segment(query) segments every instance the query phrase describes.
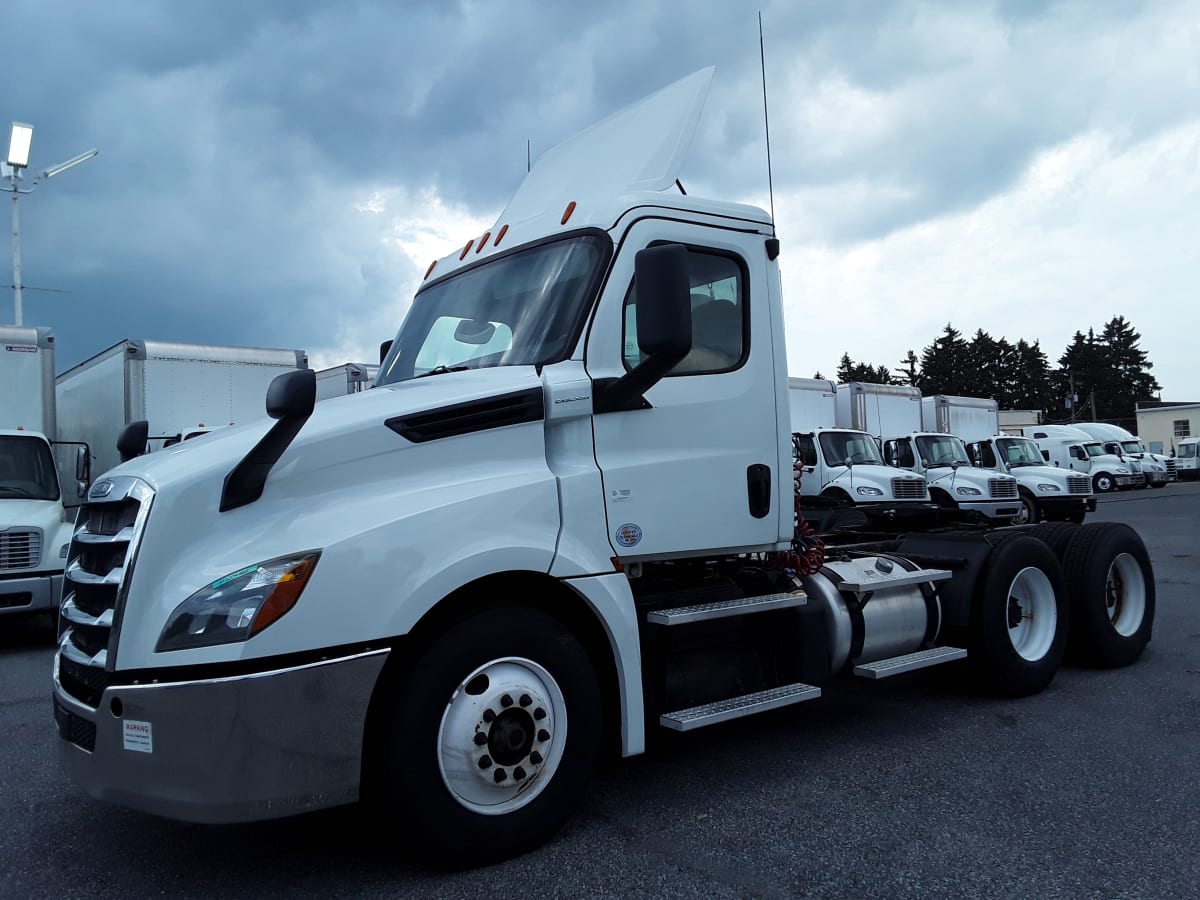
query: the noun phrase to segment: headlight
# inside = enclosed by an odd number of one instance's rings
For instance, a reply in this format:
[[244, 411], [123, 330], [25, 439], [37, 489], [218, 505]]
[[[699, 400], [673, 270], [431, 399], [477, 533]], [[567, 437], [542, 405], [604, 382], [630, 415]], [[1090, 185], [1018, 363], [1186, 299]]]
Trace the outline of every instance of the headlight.
[[1115, 469], [1115, 474], [1129, 474], [1129, 470], [1123, 467], [1119, 467]]
[[861, 486], [856, 488], [858, 494], [866, 496], [882, 496], [884, 492], [880, 489], [875, 487], [865, 486]]
[[1061, 488], [1057, 485], [1053, 484], [1043, 484], [1039, 483], [1036, 488], [1042, 492], [1060, 492]]
[[979, 496], [982, 492], [974, 487], [964, 486], [956, 487], [956, 493], [966, 496]]
[[277, 620], [294, 606], [311, 575], [320, 556], [319, 550], [278, 558], [250, 566], [216, 580], [188, 598], [175, 609], [164, 627], [155, 650], [160, 652], [245, 641]]

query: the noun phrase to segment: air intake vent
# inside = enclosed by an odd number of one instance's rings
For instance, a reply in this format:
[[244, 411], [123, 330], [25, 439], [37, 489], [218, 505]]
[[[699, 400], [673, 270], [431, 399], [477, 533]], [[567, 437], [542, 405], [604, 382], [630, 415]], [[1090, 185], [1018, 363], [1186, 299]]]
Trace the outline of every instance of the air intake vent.
[[415, 444], [500, 427], [543, 420], [544, 414], [543, 393], [541, 387], [496, 397], [490, 397], [390, 419], [384, 424]]

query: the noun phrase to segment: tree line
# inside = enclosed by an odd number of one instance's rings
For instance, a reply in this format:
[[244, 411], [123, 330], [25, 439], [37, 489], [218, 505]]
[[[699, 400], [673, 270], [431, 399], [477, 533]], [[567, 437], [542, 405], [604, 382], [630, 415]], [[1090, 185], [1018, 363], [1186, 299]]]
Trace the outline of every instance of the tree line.
[[917, 355], [910, 349], [895, 371], [886, 366], [853, 361], [848, 352], [843, 355], [836, 374], [838, 383], [863, 382], [916, 386], [926, 396], [939, 394], [995, 398], [1001, 409], [1042, 409], [1045, 421], [1098, 420], [1134, 422], [1137, 401], [1152, 399], [1162, 389], [1150, 371], [1154, 367], [1140, 344], [1141, 336], [1123, 316], [1114, 316], [1098, 335], [1092, 327], [1085, 333], [1077, 331], [1053, 368], [1038, 341], [1017, 340], [1015, 344], [979, 329], [969, 341], [949, 322], [938, 336]]

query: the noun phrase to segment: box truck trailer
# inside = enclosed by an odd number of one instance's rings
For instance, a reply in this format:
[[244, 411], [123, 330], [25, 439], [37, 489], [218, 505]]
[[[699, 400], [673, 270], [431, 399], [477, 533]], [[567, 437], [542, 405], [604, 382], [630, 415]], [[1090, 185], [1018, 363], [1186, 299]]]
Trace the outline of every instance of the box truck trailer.
[[378, 364], [367, 364], [349, 362], [316, 371], [317, 401], [361, 393], [369, 388], [373, 384], [379, 369]]
[[1001, 433], [998, 406], [994, 399], [943, 395], [922, 398], [922, 418], [926, 430], [959, 435], [965, 442], [972, 464], [986, 471], [1008, 474], [1017, 479], [1022, 509], [1016, 520], [1019, 525], [1043, 521], [1065, 521], [1082, 522], [1088, 512], [1096, 508], [1090, 477], [1047, 465], [1035, 443], [1027, 438]]
[[[1056, 674], [1069, 637], [1100, 664], [1131, 664], [1149, 641], [1155, 601], [1152, 565], [1135, 530], [1113, 523], [854, 538], [823, 550], [797, 540], [787, 360], [775, 225], [763, 209], [686, 195], [674, 189], [712, 76], [708, 69], [668, 87], [551, 150], [534, 167], [494, 226], [431, 266], [370, 391], [351, 402], [317, 403], [312, 371], [281, 374], [266, 393], [270, 421], [236, 426], [199, 440], [187, 454], [156, 453], [130, 460], [95, 483], [79, 516], [62, 610], [69, 624], [56, 655], [52, 699], [66, 771], [96, 797], [178, 819], [216, 823], [268, 818], [364, 799], [410, 851], [460, 866], [508, 857], [549, 839], [580, 801], [601, 750], [643, 753], [649, 729], [689, 730], [819, 698], [843, 676], [875, 679], [963, 659], [987, 689], [1017, 695], [1041, 691]], [[1056, 698], [1070, 704], [1076, 678]]]
[[263, 395], [273, 378], [284, 372], [308, 367], [304, 351], [132, 340], [124, 340], [59, 375], [56, 381], [58, 416], [63, 436], [89, 443], [93, 454], [93, 472], [100, 474], [120, 464], [116, 441], [126, 426], [138, 420], [147, 422], [151, 450], [173, 445], [216, 429], [265, 417]]

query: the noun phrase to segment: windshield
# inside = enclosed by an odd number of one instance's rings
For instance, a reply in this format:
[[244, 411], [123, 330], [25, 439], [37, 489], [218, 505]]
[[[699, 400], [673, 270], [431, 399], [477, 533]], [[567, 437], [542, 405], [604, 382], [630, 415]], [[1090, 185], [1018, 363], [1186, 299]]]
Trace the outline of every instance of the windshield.
[[0, 500], [13, 499], [57, 500], [59, 496], [57, 477], [49, 445], [39, 438], [6, 435], [0, 437]]
[[530, 247], [462, 272], [419, 292], [379, 373], [376, 384], [385, 385], [424, 375], [466, 368], [549, 364], [566, 358], [574, 348], [606, 263], [610, 246], [606, 235], [583, 234], [567, 239]]
[[1188, 459], [1197, 457], [1197, 444], [1181, 444], [1178, 449], [1178, 456], [1181, 458], [1186, 458]]
[[1031, 439], [1017, 438], [1001, 438], [996, 441], [1004, 460], [1009, 467], [1044, 465], [1045, 462], [1036, 444]]
[[848, 460], [853, 464], [865, 464], [884, 465], [873, 438], [865, 433], [851, 432], [825, 432], [820, 434], [819, 439], [823, 454], [829, 466], [842, 465]]
[[1136, 441], [1125, 441], [1120, 443], [1125, 453], [1133, 454], [1146, 452], [1140, 443]]
[[1089, 443], [1084, 445], [1085, 451], [1089, 457], [1098, 457], [1106, 454], [1101, 444], [1097, 442], [1098, 443]]
[[949, 466], [957, 462], [963, 465], [969, 465], [969, 461], [961, 440], [953, 436], [917, 436], [916, 441], [919, 455], [925, 467], [934, 467]]

